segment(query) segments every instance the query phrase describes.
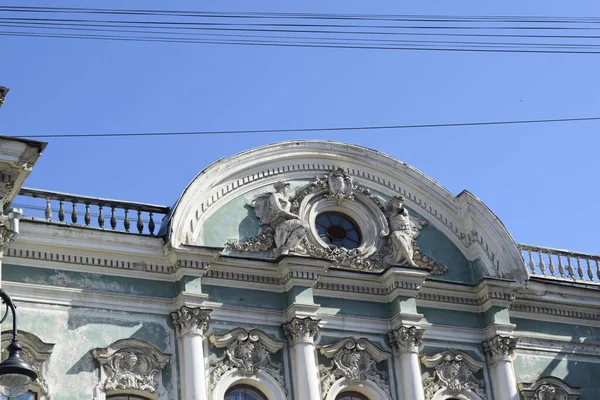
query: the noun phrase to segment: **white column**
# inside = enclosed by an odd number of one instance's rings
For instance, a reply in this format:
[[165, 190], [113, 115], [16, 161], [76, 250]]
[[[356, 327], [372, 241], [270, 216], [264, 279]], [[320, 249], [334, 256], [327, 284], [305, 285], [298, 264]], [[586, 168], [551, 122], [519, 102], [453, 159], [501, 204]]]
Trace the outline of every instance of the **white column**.
[[516, 347], [517, 339], [506, 336], [498, 335], [487, 341], [483, 342], [483, 346], [489, 361], [490, 371], [494, 396], [494, 400], [518, 400], [519, 396], [516, 379], [513, 366], [512, 359]]
[[184, 306], [179, 310], [170, 314], [181, 344], [180, 355], [184, 360], [180, 364], [182, 369], [181, 373], [182, 383], [182, 390], [183, 400], [208, 400], [203, 342], [205, 330], [208, 326], [209, 315], [212, 310], [193, 308]]
[[318, 325], [321, 320], [314, 320], [309, 317], [303, 318], [294, 317], [290, 322], [282, 325], [289, 339], [292, 346], [291, 351], [294, 397], [297, 400], [320, 399], [319, 376], [317, 366], [314, 339], [318, 331]]
[[399, 329], [390, 331], [388, 337], [391, 345], [396, 351], [397, 360], [395, 363], [399, 378], [398, 383], [401, 399], [406, 400], [424, 400], [424, 393], [421, 375], [421, 370], [419, 356], [419, 349], [422, 344], [422, 338], [424, 330], [413, 326], [409, 327], [401, 326]]

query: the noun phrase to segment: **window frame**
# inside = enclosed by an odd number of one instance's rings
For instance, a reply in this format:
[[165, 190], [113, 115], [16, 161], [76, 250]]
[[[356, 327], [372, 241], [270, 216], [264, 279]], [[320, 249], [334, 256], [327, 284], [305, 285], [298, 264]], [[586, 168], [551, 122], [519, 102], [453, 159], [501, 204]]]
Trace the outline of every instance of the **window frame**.
[[345, 400], [346, 397], [354, 397], [358, 400], [370, 400], [367, 396], [361, 393], [354, 391], [346, 391], [340, 393], [336, 396], [335, 400]]
[[236, 384], [227, 389], [225, 393], [224, 398], [226, 399], [228, 395], [229, 395], [234, 391], [242, 389], [244, 390], [248, 389], [253, 391], [254, 392], [262, 398], [261, 400], [268, 400], [267, 396], [259, 389], [254, 386], [247, 384]]

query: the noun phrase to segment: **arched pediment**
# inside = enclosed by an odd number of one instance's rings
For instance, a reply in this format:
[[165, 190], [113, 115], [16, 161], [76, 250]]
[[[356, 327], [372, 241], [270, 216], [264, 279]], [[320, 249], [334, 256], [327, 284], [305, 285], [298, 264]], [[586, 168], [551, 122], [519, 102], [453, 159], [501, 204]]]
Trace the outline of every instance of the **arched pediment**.
[[[412, 224], [416, 224], [418, 231], [416, 256], [418, 265], [450, 267], [455, 264], [461, 269], [479, 269], [469, 273], [474, 276], [492, 276], [522, 280], [526, 275], [525, 267], [515, 242], [497, 217], [478, 199], [466, 190], [455, 197], [433, 180], [414, 168], [377, 151], [354, 145], [322, 141], [291, 141], [259, 147], [216, 162], [200, 173], [188, 186], [174, 208], [168, 227], [170, 244], [175, 248], [187, 245], [226, 247], [227, 242], [239, 243], [258, 236], [270, 222], [261, 216], [259, 201], [268, 202], [268, 196], [277, 192], [275, 185], [279, 182], [288, 183], [293, 194], [289, 198], [293, 210], [306, 225], [294, 224], [301, 234], [303, 228], [317, 251], [327, 251], [327, 243], [320, 243], [314, 219], [322, 212], [341, 212], [362, 225], [364, 247], [360, 249], [368, 259], [389, 244], [392, 224], [386, 212], [395, 196], [402, 196]], [[267, 258], [279, 255], [266, 245], [256, 244], [253, 256]], [[355, 189], [346, 193], [345, 179], [351, 181]], [[328, 181], [337, 170], [341, 174], [336, 181]], [[400, 254], [391, 261], [405, 262]], [[229, 250], [240, 252], [230, 246]]]

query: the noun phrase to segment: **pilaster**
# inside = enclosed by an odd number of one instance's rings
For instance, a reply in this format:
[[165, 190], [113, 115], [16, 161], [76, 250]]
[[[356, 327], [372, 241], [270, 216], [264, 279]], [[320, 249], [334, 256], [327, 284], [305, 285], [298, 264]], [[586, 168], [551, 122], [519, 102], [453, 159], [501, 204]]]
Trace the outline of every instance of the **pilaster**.
[[296, 399], [320, 399], [319, 378], [319, 373], [317, 367], [317, 363], [316, 352], [314, 342], [319, 330], [319, 324], [320, 320], [313, 319], [309, 317], [301, 318], [295, 317], [290, 322], [283, 324], [283, 328], [288, 339], [291, 345], [292, 371], [293, 377], [294, 395]]

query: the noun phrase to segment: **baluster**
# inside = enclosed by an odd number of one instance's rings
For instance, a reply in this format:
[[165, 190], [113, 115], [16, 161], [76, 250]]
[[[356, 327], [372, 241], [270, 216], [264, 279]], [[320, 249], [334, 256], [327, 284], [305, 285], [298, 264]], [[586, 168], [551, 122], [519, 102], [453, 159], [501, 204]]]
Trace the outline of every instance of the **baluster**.
[[143, 233], [144, 225], [142, 219], [142, 213], [139, 209], [137, 212], [137, 227], [138, 231], [140, 234]]
[[61, 199], [59, 202], [59, 210], [58, 214], [59, 220], [60, 222], [64, 222], [65, 218], [65, 213], [64, 209], [63, 202]]
[[76, 224], [78, 220], [78, 217], [76, 207], [77, 202], [72, 202], [72, 212], [71, 219], [74, 225], [75, 224]]
[[594, 276], [592, 267], [590, 261], [589, 257], [587, 260], [586, 258], [587, 269], [588, 277], [590, 281], [594, 281]]
[[546, 276], [545, 264], [543, 258], [543, 254], [541, 251], [538, 253], [539, 257], [539, 265], [542, 275]]
[[98, 224], [101, 229], [105, 228], [104, 227], [105, 219], [103, 213], [103, 207], [101, 204], [99, 207]]
[[560, 277], [565, 277], [565, 270], [562, 261], [562, 257], [560, 253], [556, 256], [558, 256], [559, 266], [559, 271]]
[[583, 280], [585, 279], [584, 274], [584, 273], [583, 269], [581, 265], [580, 259], [578, 256], [576, 259], [578, 268], [577, 269], [579, 276], [579, 278]]
[[572, 264], [571, 255], [568, 255], [567, 258], [568, 265], [567, 267], [570, 277], [570, 278], [575, 279], [575, 272]]
[[111, 208], [111, 213], [110, 224], [112, 229], [115, 230], [117, 226], [117, 220], [115, 214], [115, 208], [113, 205]]
[[530, 250], [528, 250], [529, 262], [529, 266], [532, 274], [534, 274], [536, 273], [535, 268], [535, 263], [533, 262], [533, 258]]
[[128, 212], [130, 211], [127, 209], [125, 209], [124, 227], [126, 232], [129, 232], [131, 223]]
[[595, 260], [596, 268], [596, 275], [598, 279], [599, 282], [600, 280], [600, 263], [598, 259]]
[[51, 198], [46, 198], [45, 218], [50, 221], [52, 218], [52, 217]]
[[85, 205], [85, 211], [84, 222], [86, 227], [90, 225], [91, 221], [90, 209], [90, 205], [91, 204], [87, 203]]
[[148, 228], [151, 235], [155, 234], [154, 233], [155, 227], [155, 223], [153, 219], [153, 214], [151, 211], [149, 214], [149, 219]]
[[553, 262], [553, 255], [552, 253], [548, 253], [549, 263], [549, 271], [550, 269], [551, 276], [555, 276], [555, 272], [556, 272], [554, 263]]

